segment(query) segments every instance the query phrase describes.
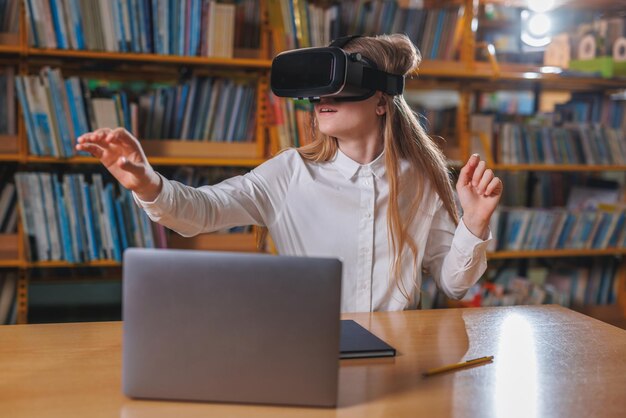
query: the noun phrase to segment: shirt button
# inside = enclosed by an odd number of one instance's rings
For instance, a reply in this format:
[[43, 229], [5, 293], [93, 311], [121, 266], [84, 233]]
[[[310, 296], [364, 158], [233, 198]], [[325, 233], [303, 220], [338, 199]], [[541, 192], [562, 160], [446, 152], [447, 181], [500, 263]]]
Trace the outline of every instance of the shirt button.
[[368, 218], [371, 218], [371, 214], [370, 213], [366, 213], [365, 217], [366, 215], [366, 218], [370, 219]]
[[364, 180], [364, 185], [369, 186], [370, 184], [371, 183], [367, 180]]

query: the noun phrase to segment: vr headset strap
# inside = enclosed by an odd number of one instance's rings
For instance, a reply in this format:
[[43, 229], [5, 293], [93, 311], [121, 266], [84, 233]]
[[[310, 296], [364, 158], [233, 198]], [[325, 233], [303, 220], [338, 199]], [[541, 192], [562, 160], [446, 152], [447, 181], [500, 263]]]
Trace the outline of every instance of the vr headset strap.
[[346, 36], [338, 38], [334, 40], [330, 43], [329, 47], [337, 47], [342, 49], [346, 45], [352, 40], [356, 38], [362, 37], [362, 35], [348, 35], [350, 36]]
[[404, 88], [404, 77], [400, 75], [395, 75], [384, 72], [374, 68], [364, 67], [363, 70], [362, 83], [364, 87], [367, 87], [382, 91], [390, 95], [397, 95], [402, 93]]
[[[395, 95], [402, 94], [404, 87], [405, 81], [403, 76], [391, 74], [377, 69], [376, 68], [364, 67], [363, 71], [362, 86], [375, 90], [379, 90], [391, 95]], [[350, 41], [363, 35], [351, 35], [338, 38], [334, 40], [330, 43], [329, 47], [337, 47], [343, 49]], [[375, 65], [367, 60], [369, 64], [375, 67]]]

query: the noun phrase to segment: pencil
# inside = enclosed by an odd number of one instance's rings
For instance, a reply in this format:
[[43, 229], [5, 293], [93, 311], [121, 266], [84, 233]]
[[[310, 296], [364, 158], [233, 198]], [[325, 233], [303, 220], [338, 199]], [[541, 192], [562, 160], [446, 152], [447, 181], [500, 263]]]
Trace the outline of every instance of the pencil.
[[485, 356], [487, 357], [482, 357], [465, 361], [460, 363], [452, 364], [436, 368], [431, 369], [423, 373], [424, 376], [429, 376], [449, 371], [467, 367], [479, 364], [490, 362], [493, 360], [494, 356]]

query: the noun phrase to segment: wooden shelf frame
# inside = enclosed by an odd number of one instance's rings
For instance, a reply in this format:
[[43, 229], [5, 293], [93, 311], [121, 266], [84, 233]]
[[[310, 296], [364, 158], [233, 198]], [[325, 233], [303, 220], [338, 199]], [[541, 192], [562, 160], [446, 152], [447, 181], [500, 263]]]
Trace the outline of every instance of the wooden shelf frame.
[[114, 260], [97, 260], [84, 263], [72, 263], [64, 261], [48, 261], [26, 262], [25, 267], [29, 269], [40, 268], [68, 268], [91, 267], [95, 268], [114, 267], [120, 267], [121, 263]]
[[[178, 166], [182, 165], [193, 166], [246, 167], [253, 168], [263, 163], [266, 159], [243, 159], [231, 158], [227, 159], [215, 158], [194, 158], [172, 157], [154, 157], [148, 158], [151, 165], [158, 166]], [[38, 164], [65, 164], [98, 165], [101, 163], [96, 158], [80, 156], [67, 158], [47, 157], [40, 157], [30, 156], [26, 158], [26, 163]]]
[[23, 157], [19, 154], [0, 154], [0, 161], [11, 162], [23, 162]]
[[556, 172], [585, 172], [626, 171], [626, 165], [583, 165], [561, 164], [495, 164], [493, 167], [494, 170], [507, 171], [533, 171]]
[[0, 54], [5, 55], [17, 55], [21, 53], [21, 47], [18, 45], [6, 45], [0, 44]]
[[24, 268], [26, 267], [26, 263], [22, 260], [16, 259], [0, 259], [0, 268]]
[[[217, 233], [201, 234], [194, 237], [185, 238], [178, 235], [172, 235], [168, 241], [168, 248], [173, 249], [188, 249], [212, 251], [234, 251], [257, 252], [256, 241], [256, 236], [254, 232], [248, 233]], [[72, 263], [65, 261], [33, 261], [5, 260], [4, 263], [9, 267], [18, 267], [30, 269], [43, 268], [106, 268], [119, 267], [123, 264], [115, 260], [104, 259], [81, 263]], [[0, 259], [0, 268], [4, 262]]]
[[21, 228], [18, 228], [18, 232], [13, 234], [0, 234], [0, 268], [15, 268], [22, 267], [25, 261], [21, 250], [22, 242], [22, 233]]
[[[149, 162], [153, 165], [178, 165], [201, 166], [224, 166], [247, 167], [255, 167], [263, 163], [265, 159], [257, 156], [256, 151], [253, 150], [258, 144], [251, 143], [247, 149], [254, 152], [246, 156], [239, 157], [232, 153], [221, 154], [199, 153], [196, 155], [207, 155], [198, 157], [183, 155], [177, 155], [169, 156], [160, 154], [148, 155]], [[88, 156], [75, 156], [66, 158], [52, 157], [47, 156], [43, 157], [29, 155], [25, 157], [24, 162], [34, 164], [68, 164], [91, 165], [99, 165], [100, 161], [94, 157]], [[211, 148], [212, 143], [206, 143], [207, 147], [199, 147], [203, 149]], [[221, 148], [228, 150], [229, 144], [224, 144]], [[18, 156], [19, 160], [23, 157]], [[176, 141], [167, 141], [171, 143]]]
[[563, 249], [541, 250], [498, 251], [487, 254], [489, 260], [502, 259], [516, 259], [539, 258], [558, 258], [585, 257], [608, 256], [619, 256], [626, 255], [626, 248], [613, 248], [609, 249]]
[[0, 135], [0, 161], [18, 161], [20, 158], [20, 137], [18, 132], [18, 135]]
[[267, 69], [271, 68], [271, 60], [259, 58], [230, 58], [191, 56], [168, 55], [145, 53], [125, 53], [85, 50], [45, 49], [28, 47], [25, 52], [26, 57], [41, 58], [66, 59], [85, 59], [101, 61], [120, 61], [125, 62], [130, 61], [134, 62], [198, 66], [229, 67], [259, 69]]
[[[518, 64], [499, 64], [500, 70], [497, 74], [489, 63], [476, 61], [469, 63], [457, 61], [424, 60], [415, 74], [418, 85], [421, 78], [428, 77], [445, 79], [447, 78], [477, 81], [502, 82], [519, 82], [526, 83], [525, 87], [535, 84], [540, 84], [553, 89], [585, 90], [602, 88], [603, 89], [623, 89], [626, 83], [624, 79], [610, 79], [588, 76], [584, 77], [561, 75], [562, 68], [542, 66], [541, 67]], [[409, 85], [414, 81], [410, 79], [406, 81]]]
[[[624, 5], [618, 0], [592, 0], [588, 1], [572, 0], [555, 0], [554, 2], [553, 9], [565, 8], [591, 10], [619, 10], [619, 7]], [[483, 5], [487, 4], [500, 5], [514, 7], [528, 7], [529, 0], [479, 0], [479, 3]]]

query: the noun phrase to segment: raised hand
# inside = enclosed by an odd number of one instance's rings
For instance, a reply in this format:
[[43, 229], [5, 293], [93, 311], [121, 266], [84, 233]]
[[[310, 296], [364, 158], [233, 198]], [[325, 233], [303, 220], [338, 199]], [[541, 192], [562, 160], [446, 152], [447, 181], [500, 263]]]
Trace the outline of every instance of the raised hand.
[[475, 154], [470, 157], [467, 163], [461, 170], [456, 186], [457, 193], [463, 210], [463, 221], [468, 229], [476, 236], [484, 239], [488, 229], [490, 219], [500, 200], [503, 189], [503, 184], [501, 180], [495, 176], [492, 170], [486, 168], [486, 163], [480, 160], [479, 154]]
[[86, 151], [98, 159], [124, 187], [135, 192], [141, 200], [150, 201], [155, 200], [161, 190], [161, 179], [151, 167], [139, 142], [135, 137], [123, 128], [112, 129], [104, 128], [80, 136], [76, 147], [77, 151]]

